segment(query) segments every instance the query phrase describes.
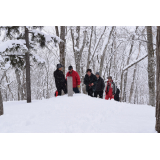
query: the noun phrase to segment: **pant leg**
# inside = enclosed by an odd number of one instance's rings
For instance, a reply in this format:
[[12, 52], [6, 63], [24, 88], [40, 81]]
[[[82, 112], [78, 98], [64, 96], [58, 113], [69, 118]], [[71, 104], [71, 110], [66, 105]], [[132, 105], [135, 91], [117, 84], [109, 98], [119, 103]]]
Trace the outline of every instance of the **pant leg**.
[[105, 99], [108, 100], [109, 98], [108, 94], [106, 94]]
[[88, 96], [90, 96], [90, 90], [88, 90]]
[[64, 92], [64, 94], [67, 94], [67, 86], [65, 85], [64, 84], [61, 88], [61, 90], [65, 91]]
[[94, 93], [92, 89], [90, 92], [90, 96], [93, 97], [93, 93]]
[[103, 99], [103, 91], [99, 91], [99, 98]]
[[93, 90], [91, 89], [88, 90], [88, 95], [92, 97], [93, 97]]
[[115, 99], [111, 96], [109, 96], [110, 101], [111, 99]]
[[57, 88], [58, 94], [58, 96], [61, 96], [61, 88]]
[[114, 99], [115, 98], [111, 96], [110, 99]]
[[96, 90], [94, 93], [94, 97], [98, 98], [97, 97], [97, 93], [98, 94]]
[[80, 93], [78, 88], [76, 87], [77, 88], [73, 88], [73, 91], [76, 93]]

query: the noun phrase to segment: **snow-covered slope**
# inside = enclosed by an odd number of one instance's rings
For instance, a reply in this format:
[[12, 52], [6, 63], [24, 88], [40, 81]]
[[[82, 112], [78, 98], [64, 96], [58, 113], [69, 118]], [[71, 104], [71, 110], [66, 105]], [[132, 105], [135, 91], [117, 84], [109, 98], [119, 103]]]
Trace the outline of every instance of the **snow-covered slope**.
[[74, 95], [75, 96], [71, 97], [63, 96], [46, 100], [47, 99], [36, 101], [36, 100], [29, 104], [26, 103], [26, 101], [12, 102], [4, 102], [4, 115], [0, 117], [0, 132], [56, 132], [82, 132], [95, 133], [100, 132], [121, 133], [150, 132], [155, 132], [155, 108], [145, 105], [136, 105], [112, 101], [108, 101], [89, 97], [86, 95], [80, 94]]

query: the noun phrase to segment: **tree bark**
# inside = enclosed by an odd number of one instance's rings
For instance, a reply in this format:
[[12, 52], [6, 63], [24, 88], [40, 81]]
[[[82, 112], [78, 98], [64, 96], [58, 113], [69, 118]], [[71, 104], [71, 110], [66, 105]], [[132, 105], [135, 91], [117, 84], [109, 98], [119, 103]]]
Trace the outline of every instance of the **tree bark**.
[[4, 114], [3, 109], [3, 103], [1, 91], [1, 83], [0, 86], [0, 116]]
[[115, 84], [116, 82], [116, 87], [117, 85], [117, 63], [116, 65], [117, 57], [117, 42], [116, 44], [117, 40], [116, 38], [118, 37], [116, 37], [117, 35], [115, 31], [115, 37], [113, 43], [113, 47], [115, 52], [114, 55], [114, 60], [113, 58], [114, 65], [113, 66], [114, 76], [116, 80]]
[[5, 71], [2, 76], [0, 80], [0, 116], [4, 114], [3, 107], [3, 101], [1, 91], [1, 85], [2, 81], [6, 74], [6, 71]]
[[107, 48], [111, 38], [113, 30], [114, 30], [115, 26], [112, 26], [111, 30], [109, 35], [107, 44], [105, 46], [104, 50], [102, 51], [103, 53], [101, 57], [100, 68], [100, 76], [102, 76], [102, 73], [104, 62], [105, 57]]
[[[9, 85], [6, 86], [8, 87], [10, 94], [11, 92], [12, 97], [12, 100], [14, 100], [14, 96]], [[6, 78], [6, 82], [9, 83], [8, 78], [6, 72], [6, 70], [4, 73]]]
[[120, 91], [121, 91], [120, 96], [120, 102], [122, 102], [123, 98], [122, 100], [122, 96], [123, 84], [123, 76], [124, 72], [123, 74], [123, 68], [121, 74], [121, 78]]
[[63, 40], [63, 42], [60, 42], [59, 46], [60, 58], [60, 63], [64, 66], [62, 72], [63, 70], [64, 75], [65, 73], [65, 63], [66, 49], [66, 37], [65, 39], [66, 33], [66, 26], [60, 26], [60, 34], [59, 31], [58, 26], [55, 26], [56, 34], [59, 38], [60, 37], [61, 40]]
[[160, 26], [158, 26], [157, 29], [157, 35], [156, 42], [157, 40], [156, 44], [157, 42], [156, 57], [157, 57], [156, 60], [156, 130], [159, 134], [160, 132]]
[[[134, 89], [135, 78], [137, 69], [137, 64], [136, 62], [135, 67], [133, 73], [133, 79], [131, 85], [130, 94], [129, 99], [129, 103], [131, 103], [131, 101]], [[141, 42], [139, 45], [139, 52], [136, 59], [137, 60], [140, 54]]]
[[55, 26], [56, 34], [59, 38], [59, 33], [58, 26]]
[[91, 49], [92, 41], [93, 29], [93, 25], [91, 29], [90, 42], [88, 52], [88, 56], [87, 65], [87, 69], [89, 69], [90, 65]]
[[80, 73], [81, 66], [80, 68], [81, 64], [81, 59], [82, 55], [86, 42], [86, 36], [87, 32], [85, 29], [84, 34], [83, 43], [81, 48], [79, 47], [80, 41], [80, 26], [77, 26], [76, 29], [76, 35], [77, 33], [76, 42], [75, 44], [74, 40], [74, 36], [73, 29], [71, 29], [71, 35], [73, 46], [74, 57], [75, 57], [76, 70], [80, 76], [81, 78], [81, 71]]
[[26, 85], [26, 77], [25, 72], [26, 74], [26, 69], [23, 69], [22, 73], [23, 71], [22, 75], [23, 73], [22, 77], [23, 76], [22, 80], [22, 84], [23, 94], [23, 99], [26, 100], [27, 98], [26, 94], [27, 96], [26, 92], [27, 94]]
[[152, 27], [150, 26], [145, 27], [147, 28], [147, 36], [148, 44], [147, 42], [148, 56], [148, 78], [149, 94], [149, 105], [154, 106], [155, 106], [155, 68], [154, 55], [153, 44], [152, 31]]
[[97, 41], [96, 38], [96, 29], [95, 32], [95, 44], [92, 56], [90, 61], [89, 62], [89, 66], [91, 62], [94, 62], [94, 60], [93, 60], [98, 47], [101, 40], [106, 30], [106, 25], [103, 31], [103, 32], [99, 38], [97, 44], [96, 41]]
[[15, 71], [18, 87], [18, 96], [19, 94], [18, 100], [24, 100], [23, 89], [21, 83], [20, 76], [20, 72], [17, 68]]
[[31, 90], [30, 75], [30, 63], [29, 48], [29, 34], [28, 29], [29, 28], [25, 27], [25, 37], [26, 45], [28, 49], [28, 52], [25, 53], [26, 63], [26, 82], [27, 96], [27, 103], [31, 103]]
[[[127, 82], [128, 72], [128, 68], [125, 72], [124, 70], [124, 86], [123, 90], [124, 88], [123, 95], [123, 102], [126, 102], [126, 90]], [[129, 65], [130, 57], [131, 57], [134, 44], [135, 35], [132, 36], [132, 41], [130, 49], [128, 58], [127, 59], [127, 64], [125, 65]], [[136, 34], [138, 27], [137, 25], [135, 32]]]
[[60, 39], [64, 41], [62, 43], [61, 41], [59, 45], [60, 51], [60, 63], [64, 66], [63, 68], [63, 72], [65, 75], [65, 57], [66, 45], [66, 41], [65, 37], [66, 33], [65, 34], [66, 29], [65, 31], [65, 26], [61, 26], [60, 29], [61, 30], [60, 35]]
[[76, 43], [75, 48], [76, 46], [75, 53], [76, 57], [75, 55], [76, 70], [79, 74], [80, 76], [80, 60], [81, 62], [80, 53], [79, 45], [80, 41], [80, 26], [77, 26], [76, 28], [76, 32], [77, 36], [76, 39]]

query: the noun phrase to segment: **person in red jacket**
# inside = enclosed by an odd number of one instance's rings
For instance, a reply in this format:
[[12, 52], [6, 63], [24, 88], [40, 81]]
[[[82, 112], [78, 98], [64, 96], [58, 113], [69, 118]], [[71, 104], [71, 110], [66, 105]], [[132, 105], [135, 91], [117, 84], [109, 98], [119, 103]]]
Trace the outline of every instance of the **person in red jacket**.
[[76, 93], [81, 93], [79, 91], [81, 80], [80, 82], [80, 77], [78, 73], [75, 71], [74, 71], [72, 66], [69, 66], [68, 69], [69, 71], [66, 75], [66, 80], [68, 76], [71, 76], [72, 77], [73, 85], [73, 91]]
[[111, 99], [109, 100], [114, 99], [115, 91], [115, 83], [113, 81], [111, 76], [109, 76], [108, 79], [106, 88], [106, 92], [105, 90], [106, 94], [105, 99], [107, 100]]

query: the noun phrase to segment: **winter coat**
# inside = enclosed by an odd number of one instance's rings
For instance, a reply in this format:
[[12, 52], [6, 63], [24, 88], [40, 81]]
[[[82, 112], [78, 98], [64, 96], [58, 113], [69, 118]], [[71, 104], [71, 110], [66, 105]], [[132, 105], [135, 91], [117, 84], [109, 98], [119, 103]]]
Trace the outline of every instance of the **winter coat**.
[[[91, 76], [90, 77], [86, 74], [84, 79], [84, 83], [86, 86], [86, 91], [88, 92], [89, 89], [92, 89], [94, 93], [96, 89], [97, 79], [97, 77], [93, 74], [91, 72]], [[95, 85], [91, 86], [89, 86], [93, 83]]]
[[114, 100], [116, 101], [119, 101], [119, 97], [120, 91], [117, 87], [116, 92], [114, 96]]
[[59, 88], [63, 88], [67, 83], [64, 75], [62, 71], [57, 69], [54, 73], [54, 76], [57, 90]]
[[72, 73], [68, 72], [66, 75], [66, 79], [67, 81], [67, 77], [70, 76], [72, 77], [73, 84], [73, 88], [76, 88], [78, 84], [79, 86], [80, 84], [81, 83], [79, 74], [75, 71], [73, 69]]
[[100, 76], [98, 80], [97, 79], [96, 91], [103, 91], [105, 87], [104, 81]]
[[111, 94], [114, 95], [115, 95], [116, 90], [115, 85], [116, 84], [112, 81], [110, 84], [109, 81], [107, 81], [106, 92], [106, 96], [108, 93], [109, 97]]

